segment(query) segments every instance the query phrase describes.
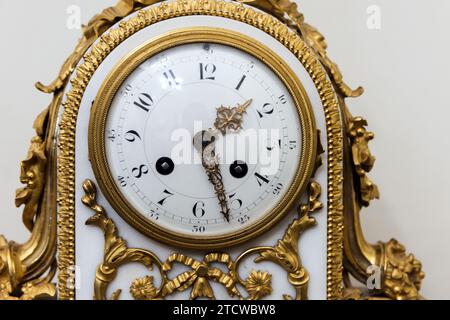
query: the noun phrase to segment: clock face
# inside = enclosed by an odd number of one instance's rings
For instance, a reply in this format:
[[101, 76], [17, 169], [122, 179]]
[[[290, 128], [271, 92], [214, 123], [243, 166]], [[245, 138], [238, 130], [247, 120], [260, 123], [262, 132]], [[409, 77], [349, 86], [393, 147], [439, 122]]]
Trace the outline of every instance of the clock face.
[[278, 220], [287, 200], [302, 187], [298, 185], [301, 160], [305, 158], [302, 107], [281, 75], [255, 55], [231, 45], [206, 41], [196, 41], [168, 47], [144, 59], [135, 60], [132, 71], [110, 78], [117, 83], [107, 98], [106, 108], [102, 108], [104, 123], [99, 131], [107, 177], [120, 200], [117, 210], [129, 218], [132, 211], [131, 222], [142, 231], [141, 225], [151, 226], [148, 236], [161, 231], [160, 239], [164, 241], [176, 237], [186, 243], [228, 238], [238, 242], [240, 233], [257, 232]]

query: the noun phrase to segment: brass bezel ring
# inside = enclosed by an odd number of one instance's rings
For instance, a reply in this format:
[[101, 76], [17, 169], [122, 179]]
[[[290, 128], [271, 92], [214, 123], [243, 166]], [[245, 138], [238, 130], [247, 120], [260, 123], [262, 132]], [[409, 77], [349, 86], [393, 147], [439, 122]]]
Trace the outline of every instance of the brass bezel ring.
[[[194, 27], [175, 30], [151, 40], [137, 48], [122, 59], [109, 74], [102, 84], [91, 111], [91, 117], [89, 127], [89, 153], [96, 179], [107, 200], [122, 218], [140, 232], [158, 241], [174, 246], [195, 249], [219, 249], [239, 244], [255, 238], [265, 233], [273, 227], [289, 213], [295, 203], [306, 188], [314, 169], [317, 153], [317, 139], [316, 128], [311, 103], [300, 81], [292, 69], [274, 52], [266, 46], [243, 34], [226, 29], [207, 27]], [[148, 59], [168, 49], [181, 45], [201, 42], [214, 43], [230, 46], [246, 52], [267, 65], [284, 83], [293, 99], [299, 117], [302, 138], [301, 145], [301, 154], [294, 179], [281, 200], [260, 219], [239, 231], [217, 236], [195, 236], [178, 233], [160, 226], [143, 216], [124, 196], [110, 172], [105, 148], [106, 140], [106, 124], [111, 104], [117, 92], [132, 72]]]

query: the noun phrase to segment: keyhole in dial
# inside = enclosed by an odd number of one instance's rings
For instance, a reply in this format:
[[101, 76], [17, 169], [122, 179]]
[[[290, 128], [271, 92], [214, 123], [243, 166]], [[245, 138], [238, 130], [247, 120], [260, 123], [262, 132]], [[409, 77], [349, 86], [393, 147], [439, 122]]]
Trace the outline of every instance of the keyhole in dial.
[[169, 175], [173, 172], [175, 167], [174, 163], [171, 158], [165, 157], [161, 157], [156, 163], [156, 169], [159, 174], [164, 175]]
[[243, 178], [247, 175], [248, 171], [248, 165], [243, 161], [235, 161], [230, 167], [230, 174], [235, 178], [239, 179]]

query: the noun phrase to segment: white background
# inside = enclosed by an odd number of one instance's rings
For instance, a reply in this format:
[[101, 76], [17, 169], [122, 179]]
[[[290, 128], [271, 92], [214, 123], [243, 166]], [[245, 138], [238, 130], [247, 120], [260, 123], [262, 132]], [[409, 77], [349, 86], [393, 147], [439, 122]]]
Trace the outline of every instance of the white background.
[[[448, 77], [450, 73], [450, 41], [447, 33], [450, 29], [450, 2], [446, 0], [302, 0], [298, 2], [308, 21], [324, 33], [328, 40], [330, 56], [339, 64], [348, 83], [353, 86], [364, 85], [366, 92], [363, 97], [349, 101], [351, 111], [368, 119], [371, 130], [377, 134], [371, 145], [378, 162], [370, 177], [380, 186], [382, 198], [363, 212], [362, 218], [366, 237], [373, 242], [397, 238], [423, 262], [426, 275], [422, 292], [429, 299], [450, 299], [450, 280], [447, 275], [450, 267], [450, 205], [450, 141], [449, 137], [450, 93]], [[80, 30], [72, 30], [67, 27], [69, 5], [79, 5], [83, 24], [104, 7], [114, 4], [114, 0], [49, 0], [18, 2], [0, 0], [0, 27], [2, 31], [0, 62], [0, 120], [0, 232], [10, 239], [21, 243], [29, 237], [21, 222], [21, 210], [14, 207], [14, 192], [19, 186], [19, 162], [25, 157], [33, 132], [32, 125], [35, 117], [50, 101], [50, 97], [32, 88], [37, 79], [47, 84], [53, 80], [65, 58], [70, 54], [80, 36]], [[367, 27], [369, 5], [378, 5], [381, 10], [381, 30], [372, 30]]]

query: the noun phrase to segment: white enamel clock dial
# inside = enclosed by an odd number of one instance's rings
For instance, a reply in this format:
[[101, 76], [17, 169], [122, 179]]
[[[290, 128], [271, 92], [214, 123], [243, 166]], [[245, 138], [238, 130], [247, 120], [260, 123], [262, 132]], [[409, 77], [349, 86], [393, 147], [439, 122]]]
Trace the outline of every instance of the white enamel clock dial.
[[[296, 173], [300, 156], [301, 129], [297, 111], [289, 92], [280, 79], [264, 64], [250, 55], [230, 46], [205, 43], [194, 43], [171, 48], [147, 60], [128, 77], [113, 100], [107, 122], [107, 159], [118, 186], [131, 204], [144, 216], [164, 228], [185, 235], [215, 236], [236, 231], [262, 218], [266, 212], [277, 204], [291, 183]], [[250, 99], [252, 103], [243, 117], [241, 132], [224, 135], [217, 144], [216, 150], [221, 163], [220, 168], [231, 214], [229, 223], [222, 214], [213, 185], [209, 182], [198, 153], [191, 142], [196, 133], [212, 127], [216, 116], [216, 109], [221, 106], [236, 106]], [[231, 145], [247, 150], [248, 154], [230, 151]], [[270, 167], [261, 163], [265, 158], [274, 160]], [[250, 145], [252, 137], [256, 137], [257, 147]], [[248, 139], [237, 138], [248, 135]]]

